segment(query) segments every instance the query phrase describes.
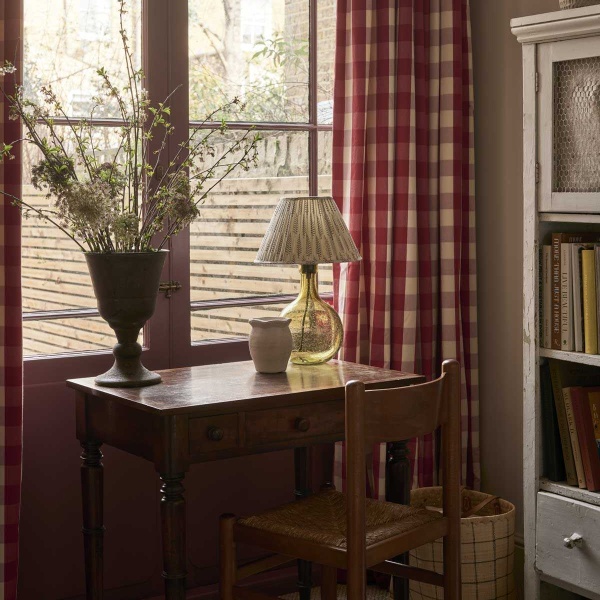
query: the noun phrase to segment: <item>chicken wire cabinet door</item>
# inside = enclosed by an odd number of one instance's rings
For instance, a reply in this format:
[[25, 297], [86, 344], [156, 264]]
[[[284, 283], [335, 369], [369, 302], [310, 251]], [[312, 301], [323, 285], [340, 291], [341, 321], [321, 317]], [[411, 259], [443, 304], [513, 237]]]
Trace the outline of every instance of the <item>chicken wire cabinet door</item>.
[[600, 37], [585, 38], [540, 44], [538, 56], [539, 88], [538, 98], [539, 104], [539, 210], [547, 212], [596, 212], [600, 210]]

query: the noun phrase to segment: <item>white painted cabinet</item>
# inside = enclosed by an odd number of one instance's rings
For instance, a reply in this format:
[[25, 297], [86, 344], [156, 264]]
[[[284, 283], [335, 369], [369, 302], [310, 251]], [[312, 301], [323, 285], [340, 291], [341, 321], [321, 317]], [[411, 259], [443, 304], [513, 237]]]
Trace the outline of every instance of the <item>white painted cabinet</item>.
[[540, 581], [544, 580], [592, 599], [600, 600], [600, 494], [542, 479], [539, 361], [541, 357], [590, 364], [600, 368], [600, 356], [540, 348], [539, 313], [539, 249], [548, 239], [550, 233], [587, 230], [600, 231], [600, 5], [527, 17], [511, 20], [511, 29], [522, 46], [523, 57], [524, 207], [524, 349], [524, 480], [525, 600], [540, 599]]

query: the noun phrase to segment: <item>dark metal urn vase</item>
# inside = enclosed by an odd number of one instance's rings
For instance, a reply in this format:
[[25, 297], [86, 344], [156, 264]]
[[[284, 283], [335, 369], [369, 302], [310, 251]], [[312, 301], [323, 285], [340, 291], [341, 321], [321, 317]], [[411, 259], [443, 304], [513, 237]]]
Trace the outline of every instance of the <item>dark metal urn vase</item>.
[[100, 315], [115, 332], [118, 342], [113, 349], [115, 361], [111, 369], [95, 378], [96, 385], [112, 387], [139, 387], [161, 383], [161, 376], [145, 368], [141, 363], [142, 346], [136, 341], [141, 329], [154, 312], [161, 273], [168, 251], [164, 250], [156, 252], [122, 253], [85, 253]]

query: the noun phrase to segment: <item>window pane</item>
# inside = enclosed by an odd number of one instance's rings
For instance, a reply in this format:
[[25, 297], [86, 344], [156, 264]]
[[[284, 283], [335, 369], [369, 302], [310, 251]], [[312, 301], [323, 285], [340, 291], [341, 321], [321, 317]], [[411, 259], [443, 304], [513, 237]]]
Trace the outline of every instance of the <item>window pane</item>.
[[[60, 2], [41, 0], [24, 0], [24, 84], [27, 95], [34, 100], [41, 100], [41, 86], [51, 86], [64, 108], [66, 113], [73, 116], [89, 116], [94, 104], [94, 98], [102, 93], [101, 81], [95, 70], [104, 66], [116, 88], [122, 89], [126, 81], [126, 67], [119, 33], [120, 25], [118, 0], [64, 0]], [[128, 37], [136, 68], [141, 65], [141, 0], [130, 0], [129, 12], [123, 16], [123, 25]], [[113, 104], [105, 109], [93, 111], [96, 117], [121, 117], [118, 108]]]
[[320, 195], [328, 196], [332, 196], [332, 139], [333, 135], [331, 131], [320, 131], [318, 134], [318, 183]]
[[317, 40], [318, 44], [317, 61], [317, 123], [322, 124], [331, 124], [333, 120], [333, 93], [336, 21], [336, 0], [317, 0]]
[[[44, 321], [24, 321], [23, 326], [23, 343], [25, 356], [56, 354], [79, 351], [102, 350], [112, 348], [116, 341], [114, 333], [103, 319], [98, 318], [85, 318], [63, 319]], [[142, 343], [141, 339], [137, 340]]]
[[238, 96], [245, 106], [235, 106], [224, 112], [219, 111], [211, 120], [218, 120], [222, 117], [232, 120], [283, 122], [306, 122], [308, 118], [308, 0], [289, 2], [282, 0], [189, 0], [190, 106], [190, 120], [201, 120]]
[[191, 226], [190, 256], [191, 270], [191, 301], [210, 300], [270, 294], [296, 294], [299, 277], [296, 265], [287, 267], [254, 264], [254, 259], [279, 198], [283, 196], [307, 195], [308, 191], [308, 135], [303, 132], [262, 132], [263, 138], [259, 143], [259, 163], [248, 171], [236, 171], [235, 176], [226, 178], [210, 193], [200, 210], [200, 216]]
[[[58, 310], [65, 310], [75, 308], [94, 308], [96, 304], [89, 275], [83, 254], [58, 230], [45, 222], [29, 220], [23, 229], [22, 268], [22, 280], [23, 312]], [[35, 199], [29, 196], [30, 201]]]
[[[64, 233], [47, 221], [34, 217], [23, 219], [22, 234], [22, 270], [23, 312], [58, 310], [97, 307], [84, 255], [77, 245]], [[46, 190], [38, 190], [33, 187], [31, 178], [32, 168], [41, 159], [41, 155], [32, 145], [24, 146], [22, 174], [23, 180], [22, 196], [24, 201], [38, 209], [54, 209], [54, 198], [46, 198]], [[98, 156], [101, 161], [110, 159], [115, 153], [118, 146], [118, 130], [114, 128], [95, 128], [94, 133], [95, 139], [101, 149]], [[67, 148], [72, 143], [68, 128], [56, 126], [56, 131], [64, 138]]]
[[192, 330], [192, 342], [206, 341], [211, 339], [238, 338], [248, 338], [250, 331], [249, 319], [257, 317], [278, 317], [287, 304], [270, 304], [268, 305], [229, 307], [210, 310], [203, 310], [192, 312], [191, 316]]

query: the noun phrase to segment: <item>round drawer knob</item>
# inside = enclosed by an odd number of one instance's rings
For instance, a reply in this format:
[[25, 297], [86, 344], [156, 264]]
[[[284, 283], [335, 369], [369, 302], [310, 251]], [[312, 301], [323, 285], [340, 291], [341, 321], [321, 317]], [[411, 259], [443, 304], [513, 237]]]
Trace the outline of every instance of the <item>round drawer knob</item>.
[[295, 422], [295, 426], [296, 430], [303, 432], [309, 431], [310, 427], [310, 420], [305, 418], [297, 418]]
[[212, 441], [220, 441], [223, 439], [224, 435], [223, 429], [216, 427], [210, 427], [207, 432], [207, 437]]
[[564, 546], [570, 549], [577, 547], [581, 547], [583, 544], [583, 537], [577, 533], [573, 533], [570, 537], [564, 538]]

